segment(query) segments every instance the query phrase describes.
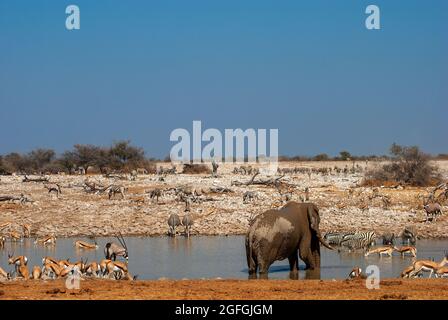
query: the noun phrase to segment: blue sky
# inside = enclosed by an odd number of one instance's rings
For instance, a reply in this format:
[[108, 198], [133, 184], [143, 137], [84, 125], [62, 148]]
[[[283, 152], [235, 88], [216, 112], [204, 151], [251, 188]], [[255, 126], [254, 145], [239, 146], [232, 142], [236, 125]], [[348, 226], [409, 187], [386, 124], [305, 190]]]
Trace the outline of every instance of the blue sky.
[[[77, 143], [108, 145], [114, 140], [127, 139], [140, 146], [151, 156], [165, 157], [174, 143], [169, 141], [170, 132], [177, 127], [191, 130], [193, 120], [201, 120], [204, 128], [279, 128], [279, 153], [286, 155], [336, 154], [345, 149], [355, 154], [385, 154], [392, 142], [409, 145], [419, 145], [429, 153], [447, 153], [448, 121], [448, 63], [448, 1], [402, 1], [320, 0], [244, 1], [238, 0], [82, 1], [24, 1], [0, 0], [0, 153], [15, 151], [25, 152], [37, 147], [47, 147], [62, 151]], [[368, 31], [365, 27], [365, 7], [374, 3], [381, 8], [381, 30]], [[65, 7], [70, 4], [78, 5], [81, 12], [81, 30], [69, 31], [65, 28]]]

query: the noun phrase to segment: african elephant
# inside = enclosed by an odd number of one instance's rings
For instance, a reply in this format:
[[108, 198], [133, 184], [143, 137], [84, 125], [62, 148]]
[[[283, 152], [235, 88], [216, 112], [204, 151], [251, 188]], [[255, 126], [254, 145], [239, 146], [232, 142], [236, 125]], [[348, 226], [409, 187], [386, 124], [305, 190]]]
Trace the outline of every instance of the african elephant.
[[331, 246], [325, 242], [320, 233], [319, 228], [320, 219], [318, 209], [313, 203], [299, 203], [292, 201], [278, 210], [269, 210], [257, 216], [253, 221], [246, 236], [245, 240], [247, 261], [249, 272], [249, 278], [256, 277], [257, 268], [261, 277], [267, 278], [268, 269], [274, 261], [281, 260], [288, 258], [292, 278], [297, 278], [298, 274], [298, 250], [301, 261], [302, 259], [305, 263], [308, 270], [320, 269], [320, 242], [326, 247], [333, 250]]

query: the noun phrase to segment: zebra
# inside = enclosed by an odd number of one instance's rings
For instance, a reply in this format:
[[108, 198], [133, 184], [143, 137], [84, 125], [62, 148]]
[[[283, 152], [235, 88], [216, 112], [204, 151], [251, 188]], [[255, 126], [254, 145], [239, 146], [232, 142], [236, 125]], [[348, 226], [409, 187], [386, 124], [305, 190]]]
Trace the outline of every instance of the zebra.
[[112, 185], [109, 187], [109, 191], [108, 194], [109, 200], [117, 194], [121, 194], [123, 200], [125, 197], [125, 191], [128, 189], [123, 186], [119, 185]]
[[179, 216], [176, 214], [174, 213], [170, 215], [167, 222], [169, 226], [169, 229], [168, 234], [171, 236], [175, 237], [176, 235], [176, 227], [182, 224], [181, 223]]
[[375, 232], [356, 232], [353, 234], [345, 235], [341, 242], [341, 246], [346, 247], [351, 251], [351, 250], [360, 249], [367, 249], [372, 246], [375, 245], [376, 241], [376, 236]]
[[324, 239], [331, 245], [331, 244], [340, 246], [342, 241], [343, 241], [345, 236], [353, 235], [356, 233], [352, 232], [351, 233], [343, 232], [328, 232], [324, 235]]

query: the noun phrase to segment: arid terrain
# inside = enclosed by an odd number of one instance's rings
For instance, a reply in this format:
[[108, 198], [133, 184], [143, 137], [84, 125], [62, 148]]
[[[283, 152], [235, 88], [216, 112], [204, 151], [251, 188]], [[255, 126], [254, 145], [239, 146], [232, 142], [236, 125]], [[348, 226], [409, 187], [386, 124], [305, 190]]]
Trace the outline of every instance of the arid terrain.
[[[164, 181], [160, 181], [160, 176], [153, 174], [141, 174], [133, 181], [128, 179], [107, 178], [100, 175], [49, 175], [49, 181], [60, 185], [63, 191], [59, 198], [45, 188], [42, 182], [22, 182], [23, 176], [2, 176], [0, 182], [0, 195], [24, 195], [33, 202], [0, 202], [0, 225], [10, 222], [1, 232], [7, 237], [10, 231], [22, 232], [22, 224], [31, 225], [31, 237], [39, 237], [53, 234], [59, 237], [82, 236], [101, 236], [114, 235], [120, 232], [124, 235], [155, 236], [167, 234], [167, 217], [172, 213], [184, 214], [185, 204], [177, 199], [172, 189], [186, 185], [199, 194], [196, 201], [191, 203], [191, 212], [194, 218], [193, 234], [216, 235], [245, 234], [249, 218], [268, 209], [282, 206], [285, 202], [285, 194], [290, 194], [291, 200], [302, 201], [306, 198], [305, 189], [309, 190], [309, 201], [316, 203], [321, 211], [321, 231], [370, 230], [381, 234], [387, 231], [398, 233], [407, 225], [415, 225], [420, 238], [440, 238], [448, 236], [448, 216], [443, 216], [434, 223], [425, 223], [426, 214], [423, 209], [421, 196], [427, 195], [431, 188], [404, 187], [395, 185], [376, 188], [361, 186], [365, 170], [379, 164], [362, 162], [280, 162], [279, 168], [356, 168], [356, 172], [332, 172], [325, 174], [314, 172], [310, 174], [287, 173], [281, 178], [282, 188], [278, 189], [268, 185], [235, 185], [232, 181], [248, 182], [253, 175], [233, 174], [234, 164], [221, 164], [216, 178], [209, 174], [186, 174], [164, 175]], [[107, 193], [88, 193], [84, 190], [85, 180], [106, 186], [117, 183], [127, 188], [125, 200], [118, 195], [109, 200]], [[149, 198], [149, 193], [156, 188], [163, 190], [165, 194], [157, 201]], [[437, 161], [445, 180], [448, 175], [448, 161]], [[257, 198], [243, 203], [243, 194], [247, 191], [254, 191]], [[268, 178], [260, 174], [255, 179], [265, 180], [279, 178], [280, 174]], [[169, 167], [165, 162], [158, 165]], [[219, 192], [227, 187], [227, 192]], [[388, 203], [383, 202], [387, 197]]]
[[273, 280], [195, 280], [173, 281], [169, 280], [157, 281], [137, 281], [133, 282], [125, 281], [91, 280], [82, 281], [80, 290], [66, 290], [64, 280], [48, 281], [19, 281], [0, 283], [0, 299], [12, 299], [16, 300], [31, 299], [93, 299], [97, 300], [124, 299], [163, 299], [178, 300], [201, 299], [241, 299], [262, 300], [267, 298], [275, 300], [335, 299], [348, 300], [385, 300], [424, 299], [428, 300], [443, 299], [448, 299], [448, 282], [444, 279], [389, 279], [380, 281], [380, 289], [366, 289], [365, 280], [346, 281], [342, 280], [334, 281], [307, 280], [303, 281]]

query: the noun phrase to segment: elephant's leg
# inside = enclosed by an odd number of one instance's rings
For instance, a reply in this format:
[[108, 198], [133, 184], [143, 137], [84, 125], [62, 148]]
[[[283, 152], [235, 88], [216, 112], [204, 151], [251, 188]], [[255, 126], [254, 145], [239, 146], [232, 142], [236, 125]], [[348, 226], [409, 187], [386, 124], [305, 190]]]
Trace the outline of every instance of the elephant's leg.
[[260, 257], [258, 257], [257, 262], [258, 262], [259, 274], [259, 278], [262, 279], [268, 279], [268, 272], [270, 264], [264, 259]]
[[298, 278], [298, 253], [296, 249], [295, 251], [292, 255], [288, 257], [290, 268], [290, 278], [294, 280], [297, 280]]
[[317, 237], [313, 237], [311, 241], [311, 251], [312, 257], [314, 264], [314, 268], [316, 268], [320, 269], [321, 264], [320, 257], [320, 245], [319, 241]]
[[299, 246], [299, 254], [300, 258], [305, 264], [306, 265], [306, 269], [314, 269], [315, 267], [314, 260], [310, 246], [310, 241], [304, 241], [302, 240]]

